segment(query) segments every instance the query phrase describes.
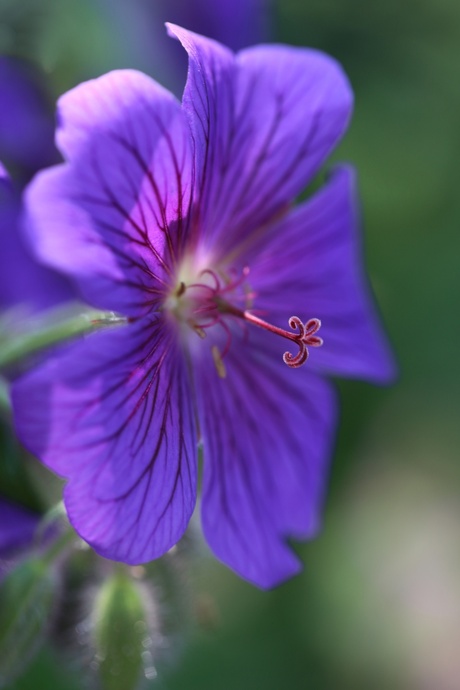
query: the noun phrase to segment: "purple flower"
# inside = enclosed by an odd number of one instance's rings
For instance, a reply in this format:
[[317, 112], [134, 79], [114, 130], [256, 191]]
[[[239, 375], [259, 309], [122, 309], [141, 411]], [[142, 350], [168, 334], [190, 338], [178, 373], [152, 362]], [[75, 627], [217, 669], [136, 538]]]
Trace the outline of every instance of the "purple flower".
[[210, 36], [236, 50], [267, 39], [269, 35], [271, 0], [181, 0], [132, 0], [128, 2], [114, 3], [110, 0], [101, 0], [110, 12], [110, 16], [124, 33], [130, 32], [134, 39], [131, 43], [138, 56], [132, 58], [154, 75], [179, 93], [183, 88], [186, 69], [186, 58], [180, 48], [167, 38], [163, 23], [168, 21], [187, 26], [195, 32]]
[[164, 0], [158, 4], [163, 7], [161, 14], [166, 16], [169, 11], [169, 17], [176, 21], [176, 17], [193, 30], [203, 34], [211, 35], [217, 40], [221, 41], [234, 50], [240, 49], [266, 36], [268, 32], [268, 17], [271, 0], [222, 0], [218, 3], [208, 0]]
[[15, 167], [20, 177], [27, 178], [41, 168], [59, 162], [59, 156], [54, 144], [54, 123], [44, 89], [39, 75], [31, 65], [15, 58], [2, 56], [0, 60], [0, 90], [2, 107], [0, 109], [0, 159]]
[[39, 516], [5, 499], [0, 497], [0, 558], [7, 558], [30, 545], [33, 539], [39, 520]]
[[[126, 315], [127, 325], [91, 334], [19, 379], [12, 390], [16, 421], [21, 440], [49, 467], [67, 479], [65, 502], [72, 525], [101, 555], [133, 564], [158, 558], [182, 536], [196, 503], [197, 441], [202, 442], [204, 454], [202, 520], [205, 536], [217, 556], [249, 581], [268, 588], [299, 571], [300, 563], [285, 540], [311, 538], [318, 530], [336, 419], [335, 394], [323, 374], [348, 375], [386, 383], [393, 374], [393, 363], [375, 317], [362, 270], [355, 205], [355, 177], [350, 167], [337, 167], [322, 190], [293, 210], [292, 202], [313, 177], [346, 130], [353, 104], [348, 81], [335, 61], [318, 51], [282, 46], [259, 46], [234, 54], [217, 43], [170, 24], [169, 29], [189, 52], [190, 68], [182, 105], [151, 79], [134, 71], [116, 71], [75, 88], [60, 99], [57, 140], [67, 163], [38, 175], [27, 192], [29, 233], [41, 259], [75, 277], [90, 304]], [[300, 370], [293, 366], [306, 358], [309, 345], [319, 345], [319, 319], [324, 343]]]
[[44, 267], [34, 260], [28, 250], [20, 229], [20, 219], [22, 211], [21, 196], [21, 187], [38, 169], [58, 162], [60, 158], [54, 144], [54, 121], [48, 109], [46, 96], [38, 75], [32, 66], [20, 60], [9, 57], [0, 57], [0, 92], [2, 106], [0, 110], [0, 160], [8, 162], [15, 174], [14, 184], [0, 161], [0, 311], [21, 305], [32, 311], [40, 311], [76, 297], [67, 279]]
[[1, 246], [0, 261], [0, 311], [21, 305], [30, 311], [36, 312], [56, 305], [73, 297], [73, 292], [67, 279], [37, 262], [31, 254], [21, 233], [20, 220], [22, 211], [21, 196], [19, 190], [15, 188], [2, 164], [0, 162], [0, 242]]

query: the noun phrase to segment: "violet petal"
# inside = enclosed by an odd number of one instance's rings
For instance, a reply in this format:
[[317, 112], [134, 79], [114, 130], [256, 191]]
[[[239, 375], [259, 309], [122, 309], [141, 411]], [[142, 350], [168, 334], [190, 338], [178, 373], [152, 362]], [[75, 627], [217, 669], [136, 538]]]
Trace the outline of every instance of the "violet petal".
[[154, 559], [174, 545], [183, 534], [195, 505], [196, 491], [196, 469], [195, 432], [183, 357], [162, 319], [143, 320], [134, 325], [101, 331], [74, 345], [16, 381], [11, 390], [18, 434], [26, 446], [50, 468], [68, 480], [64, 498], [69, 518], [76, 531], [101, 555], [129, 563], [139, 563]]
[[322, 347], [312, 352], [308, 366], [313, 369], [330, 374], [362, 378], [379, 383], [388, 383], [395, 377], [396, 368], [387, 340], [379, 323], [367, 280], [364, 274], [359, 220], [357, 210], [356, 175], [350, 166], [338, 166], [324, 187], [310, 200], [299, 206], [271, 229], [271, 233], [241, 259], [251, 265], [250, 283], [257, 295], [257, 308], [264, 313], [267, 320], [285, 329], [289, 317], [294, 314], [304, 319], [319, 318], [322, 325], [318, 335], [324, 340]]
[[200, 422], [203, 437], [204, 465], [202, 515], [204, 533], [215, 554], [243, 577], [263, 588], [273, 587], [300, 570], [300, 563], [286, 543], [287, 537], [306, 538], [314, 536], [319, 526], [336, 419], [335, 399], [329, 384], [307, 371], [300, 373], [286, 367], [273, 347], [274, 337], [253, 327], [244, 338], [233, 333], [233, 341], [225, 359], [226, 377], [222, 380], [203, 349], [195, 361]]
[[179, 254], [188, 231], [188, 214], [191, 190], [191, 148], [188, 128], [178, 103], [172, 95], [146, 76], [130, 70], [112, 72], [98, 79], [82, 84], [66, 94], [59, 101], [58, 145], [71, 164], [58, 166], [38, 175], [25, 193], [28, 207], [27, 227], [36, 253], [45, 262], [75, 277], [86, 300], [97, 307], [134, 315], [149, 311], [171, 279], [170, 265]]
[[40, 516], [4, 498], [0, 498], [0, 558], [8, 557], [27, 546], [32, 542], [40, 517]]
[[22, 207], [20, 195], [11, 182], [5, 169], [0, 162], [0, 241], [1, 245], [0, 266], [0, 311], [10, 309], [18, 306], [28, 311], [36, 312], [59, 304], [74, 298], [74, 293], [67, 279], [37, 262], [32, 256], [22, 231], [21, 223]]
[[3, 159], [19, 167], [23, 175], [28, 176], [40, 168], [56, 163], [59, 159], [53, 140], [54, 122], [45, 91], [41, 82], [41, 76], [32, 64], [9, 56], [0, 56], [0, 90], [2, 107], [0, 109], [0, 154]]
[[277, 45], [249, 48], [236, 55], [217, 43], [176, 26], [168, 25], [169, 32], [181, 41], [189, 56], [189, 72], [183, 100], [183, 107], [190, 121], [196, 145], [197, 202], [203, 245], [212, 245], [219, 258], [274, 218], [303, 190], [342, 136], [348, 124], [352, 107], [352, 93], [348, 81], [341, 68], [332, 58], [318, 51]]

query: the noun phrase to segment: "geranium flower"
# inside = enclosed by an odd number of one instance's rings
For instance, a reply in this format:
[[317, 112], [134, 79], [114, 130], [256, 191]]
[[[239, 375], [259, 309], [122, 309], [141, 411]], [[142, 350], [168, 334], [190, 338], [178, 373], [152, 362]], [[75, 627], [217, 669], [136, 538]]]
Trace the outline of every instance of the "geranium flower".
[[144, 65], [148, 72], [158, 78], [176, 93], [181, 93], [185, 82], [186, 58], [178, 46], [168, 39], [164, 30], [163, 22], [167, 21], [186, 26], [195, 32], [210, 36], [235, 50], [266, 40], [270, 34], [270, 18], [272, 7], [271, 0], [190, 0], [133, 0], [128, 3], [114, 3], [110, 0], [102, 0], [119, 30], [129, 33], [136, 38], [132, 43], [136, 50], [137, 64]]
[[23, 307], [29, 312], [38, 312], [70, 300], [74, 294], [69, 282], [62, 276], [37, 262], [30, 251], [21, 233], [20, 220], [22, 211], [21, 194], [20, 189], [13, 183], [0, 161], [0, 312], [16, 307]]
[[[2, 105], [0, 112], [0, 311], [20, 306], [24, 308], [24, 312], [37, 312], [74, 299], [75, 294], [68, 280], [34, 260], [22, 236], [20, 222], [22, 210], [21, 195], [24, 184], [41, 168], [59, 162], [60, 158], [53, 141], [54, 121], [50, 111], [40, 75], [30, 64], [16, 58], [1, 56], [0, 61], [0, 92]], [[2, 162], [12, 171], [12, 180]]]
[[32, 543], [39, 521], [39, 516], [24, 508], [0, 496], [0, 559], [8, 558], [26, 548]]
[[[189, 54], [189, 73], [182, 104], [150, 78], [133, 71], [117, 71], [81, 85], [60, 98], [57, 141], [66, 163], [38, 175], [27, 192], [29, 232], [37, 253], [45, 262], [72, 275], [90, 304], [126, 315], [127, 325], [98, 332], [74, 344], [17, 381], [12, 393], [19, 438], [50, 468], [67, 479], [65, 502], [72, 525], [102, 556], [134, 564], [159, 557], [181, 538], [196, 505], [197, 441], [204, 452], [202, 515], [204, 534], [217, 557], [260, 587], [270, 587], [299, 571], [300, 563], [285, 540], [311, 538], [318, 530], [336, 419], [335, 393], [323, 374], [355, 376], [385, 383], [392, 376], [393, 364], [373, 312], [362, 270], [355, 207], [355, 179], [352, 169], [340, 166], [312, 199], [292, 209], [292, 202], [313, 177], [347, 128], [353, 99], [347, 79], [335, 61], [318, 51], [282, 46], [259, 46], [234, 54], [217, 43], [170, 24], [169, 32], [179, 38]], [[304, 366], [310, 345], [321, 345]]]
[[59, 162], [60, 158], [53, 142], [54, 128], [52, 113], [44, 86], [43, 77], [33, 65], [23, 60], [8, 56], [0, 56], [0, 90], [2, 105], [0, 112], [0, 159], [9, 167], [14, 167], [15, 176], [22, 182], [28, 179], [39, 169]]

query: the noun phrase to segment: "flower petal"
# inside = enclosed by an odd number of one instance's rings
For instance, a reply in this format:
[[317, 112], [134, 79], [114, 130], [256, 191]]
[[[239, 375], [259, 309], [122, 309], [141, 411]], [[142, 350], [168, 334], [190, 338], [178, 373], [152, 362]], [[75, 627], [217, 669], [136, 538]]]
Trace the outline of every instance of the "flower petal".
[[325, 187], [310, 200], [298, 207], [272, 229], [271, 235], [262, 239], [263, 248], [254, 246], [243, 258], [251, 266], [250, 283], [257, 296], [254, 302], [255, 309], [267, 320], [285, 329], [291, 315], [296, 315], [305, 321], [311, 318], [320, 318], [322, 325], [318, 334], [324, 341], [322, 347], [311, 353], [308, 366], [317, 370], [334, 374], [362, 378], [378, 383], [388, 383], [394, 378], [396, 369], [387, 341], [379, 322], [364, 272], [357, 213], [356, 178], [353, 168], [346, 166], [336, 168]]
[[32, 542], [40, 517], [28, 510], [3, 498], [0, 498], [0, 558], [8, 557], [13, 553], [28, 545]]
[[10, 177], [6, 169], [0, 160], [0, 188], [2, 191], [5, 190], [10, 190], [12, 189], [12, 185]]
[[191, 150], [189, 129], [179, 104], [173, 96], [149, 78], [134, 70], [112, 72], [98, 79], [82, 84], [66, 94], [59, 100], [57, 142], [68, 163], [37, 175], [27, 192], [29, 232], [36, 252], [45, 262], [76, 277], [85, 298], [96, 306], [132, 315], [148, 310], [171, 279], [171, 266], [180, 252], [186, 235], [191, 191]]
[[0, 311], [21, 305], [30, 311], [39, 311], [76, 298], [75, 294], [69, 282], [62, 276], [43, 266], [33, 259], [29, 252], [21, 232], [21, 202], [19, 194], [14, 188], [6, 171], [0, 162], [0, 242], [1, 246], [0, 263]]
[[151, 10], [155, 12], [161, 16], [185, 26], [190, 27], [193, 31], [206, 36], [212, 36], [217, 40], [236, 50], [258, 42], [268, 33], [269, 15], [269, 8], [267, 0], [224, 0], [220, 0], [218, 4], [213, 0], [190, 0], [186, 3], [181, 0], [159, 0]]
[[309, 372], [299, 372], [288, 368], [266, 340], [267, 334], [254, 328], [240, 342], [233, 342], [225, 359], [226, 378], [220, 378], [208, 352], [201, 350], [201, 357], [195, 358], [199, 415], [203, 438], [204, 464], [202, 515], [204, 533], [215, 554], [243, 577], [263, 588], [273, 587], [300, 570], [301, 564], [286, 543], [288, 537], [306, 538], [314, 536], [318, 530], [335, 424], [335, 401], [330, 385]]
[[0, 153], [2, 158], [18, 168], [22, 178], [28, 177], [38, 169], [58, 162], [59, 157], [53, 143], [54, 125], [52, 113], [45, 88], [43, 77], [32, 63], [14, 57], [1, 55], [0, 60], [0, 90], [3, 106], [0, 110]]
[[347, 79], [339, 66], [333, 59], [318, 51], [277, 45], [253, 47], [235, 55], [217, 43], [173, 25], [167, 25], [171, 34], [180, 40], [189, 54], [189, 73], [183, 101], [183, 106], [190, 120], [196, 145], [197, 197], [204, 245], [223, 255], [253, 231], [268, 223], [290, 203], [312, 178], [345, 131], [352, 110], [352, 93]]
[[82, 537], [102, 556], [130, 563], [145, 562], [161, 555], [179, 540], [187, 525], [195, 504], [196, 492], [196, 460], [195, 433], [184, 364], [175, 339], [161, 319], [156, 318], [125, 327], [99, 332], [71, 346], [67, 351], [27, 374], [13, 385], [12, 396], [18, 434], [25, 445], [50, 468], [66, 478], [65, 502], [70, 521]]

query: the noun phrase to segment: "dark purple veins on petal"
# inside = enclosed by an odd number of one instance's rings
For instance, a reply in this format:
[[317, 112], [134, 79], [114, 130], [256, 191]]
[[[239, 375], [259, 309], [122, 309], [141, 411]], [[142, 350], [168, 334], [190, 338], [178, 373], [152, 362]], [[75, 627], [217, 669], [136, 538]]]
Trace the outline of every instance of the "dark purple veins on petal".
[[160, 318], [151, 321], [144, 319], [133, 325], [108, 332], [97, 333], [18, 381], [12, 392], [19, 434], [44, 463], [67, 479], [65, 501], [70, 520], [79, 533], [102, 555], [130, 563], [139, 563], [158, 557], [176, 543], [185, 529], [194, 507], [196, 487], [195, 431], [184, 362], [170, 331]]
[[173, 282], [174, 270], [183, 252], [188, 229], [192, 187], [191, 145], [188, 127], [178, 102], [155, 82], [137, 72], [127, 70], [112, 73], [81, 85], [62, 97], [59, 103], [58, 144], [69, 163], [40, 175], [29, 190], [29, 228], [38, 253], [47, 262], [72, 274], [78, 279], [85, 298], [93, 304], [132, 316], [142, 315], [154, 308]]
[[183, 102], [184, 109], [189, 118], [196, 146], [196, 198], [199, 209], [204, 243], [216, 249], [222, 257], [254, 232], [258, 231], [287, 207], [312, 178], [344, 133], [351, 113], [352, 95], [347, 79], [336, 62], [318, 51], [280, 46], [261, 46], [245, 50], [235, 56], [217, 43], [170, 24], [169, 31], [179, 39], [189, 53], [190, 67]]

